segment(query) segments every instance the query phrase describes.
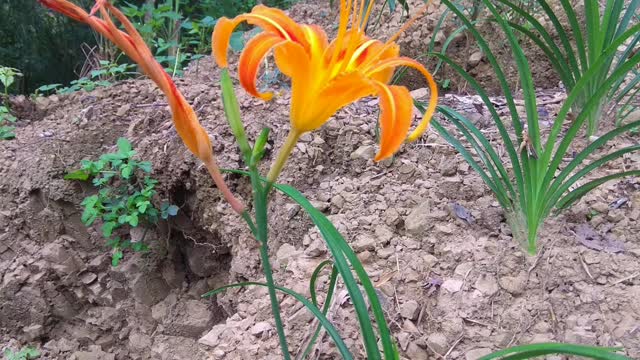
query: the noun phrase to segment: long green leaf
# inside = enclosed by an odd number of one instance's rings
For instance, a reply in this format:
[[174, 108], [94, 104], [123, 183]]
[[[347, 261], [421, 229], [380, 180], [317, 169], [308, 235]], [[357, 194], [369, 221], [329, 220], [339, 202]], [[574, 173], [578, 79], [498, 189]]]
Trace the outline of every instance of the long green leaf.
[[606, 143], [619, 135], [640, 125], [640, 121], [637, 121], [612, 130], [599, 138], [584, 149], [560, 172], [549, 186], [545, 200], [544, 213], [548, 213], [555, 203], [567, 189], [568, 189], [577, 181], [586, 175], [591, 171], [603, 165], [607, 162], [625, 154], [637, 150], [639, 146], [631, 146], [617, 151], [591, 163], [578, 172], [565, 182], [565, 179], [592, 154]]
[[[467, 162], [479, 175], [491, 190], [497, 195], [498, 193], [497, 186], [484, 170], [473, 157], [473, 156], [456, 137], [450, 134], [440, 123], [437, 119], [433, 119], [431, 126], [452, 146], [460, 153]], [[503, 208], [510, 208], [510, 203], [506, 202], [502, 202], [502, 197], [498, 197], [498, 200]]]
[[368, 297], [374, 317], [378, 326], [385, 359], [398, 359], [399, 357], [392, 340], [388, 326], [377, 294], [370, 279], [356, 255], [348, 244], [337, 230], [324, 214], [318, 210], [296, 189], [287, 185], [275, 184], [274, 187], [295, 201], [304, 208], [320, 231], [335, 259], [335, 264], [338, 268], [348, 290], [357, 313], [368, 359], [375, 359], [380, 358], [376, 338], [373, 333], [366, 304], [360, 292], [358, 285], [349, 270], [344, 258], [346, 256], [357, 275]]
[[640, 175], [640, 170], [632, 170], [630, 171], [622, 172], [602, 177], [598, 179], [589, 182], [568, 193], [568, 194], [559, 200], [556, 208], [559, 210], [565, 209], [579, 199], [595, 188], [608, 181], [624, 177], [631, 176], [636, 176]]
[[[338, 269], [332, 266], [327, 292], [322, 311], [325, 317], [330, 307], [337, 281]], [[317, 266], [312, 275], [310, 281], [310, 290], [312, 301], [317, 307], [316, 285], [317, 279], [324, 267], [329, 266], [334, 264], [330, 260], [326, 260]], [[311, 352], [320, 333], [321, 328], [321, 324], [318, 324], [306, 348], [301, 357], [301, 359], [305, 359]]]
[[[496, 195], [501, 203], [510, 203], [509, 199], [508, 190], [511, 194], [513, 200], [517, 197], [504, 168], [497, 154], [489, 142], [479, 130], [466, 118], [452, 109], [441, 105], [438, 110], [446, 116], [458, 129], [471, 145], [491, 176], [492, 182], [487, 184]], [[501, 173], [504, 174], [502, 177], [497, 174], [497, 168], [501, 168]]]
[[[554, 149], [553, 141], [557, 138], [557, 134], [553, 135], [554, 129], [547, 140], [547, 147], [542, 156], [542, 160], [544, 164], [548, 164], [547, 168], [548, 170], [542, 184], [543, 189], [548, 187], [554, 175], [554, 170], [558, 168], [565, 154], [588, 115], [597, 105], [601, 97], [605, 95], [613, 82], [628, 72], [628, 70], [640, 62], [640, 54], [638, 54], [623, 65], [615, 70], [611, 76], [601, 86], [588, 101], [583, 110], [574, 121], [557, 147], [555, 154], [551, 160], [551, 153]], [[561, 124], [565, 118], [572, 98], [575, 93], [581, 91], [579, 86], [584, 85], [583, 80], [586, 82], [590, 79], [585, 75], [579, 82], [567, 99], [558, 114], [553, 127], [555, 128], [557, 124]], [[591, 76], [597, 71], [596, 64], [588, 72]], [[638, 24], [638, 29], [640, 29], [640, 24]]]
[[598, 360], [632, 360], [624, 355], [616, 354], [615, 351], [621, 350], [617, 348], [603, 348], [590, 346], [558, 343], [540, 343], [538, 344], [533, 344], [517, 346], [506, 349], [489, 354], [482, 357], [477, 360], [489, 360], [500, 359], [505, 360], [528, 359], [549, 354], [561, 354], [582, 356]]
[[[449, 58], [441, 54], [434, 53], [432, 55], [444, 61], [470, 84], [476, 91], [484, 103], [490, 113], [504, 143], [508, 155], [512, 165], [516, 182], [518, 194], [524, 194], [525, 184], [522, 167], [516, 149], [505, 126], [486, 92], [478, 82], [467, 72], [459, 65]], [[520, 197], [520, 205], [523, 209], [526, 205], [524, 197]], [[503, 178], [507, 179], [508, 175], [499, 168]], [[509, 209], [513, 204], [507, 204]], [[514, 200], [518, 196], [513, 196]], [[463, 149], [465, 148], [460, 144]], [[420, 111], [424, 111], [424, 108]], [[458, 147], [454, 146], [459, 150]]]
[[[374, 287], [359, 259], [342, 236], [324, 214], [318, 210], [296, 189], [287, 185], [273, 184], [273, 187], [285, 194], [302, 206], [309, 215], [322, 234], [326, 244], [334, 258], [334, 265], [342, 277], [348, 291], [357, 314], [368, 359], [380, 359], [380, 354], [377, 347], [377, 343], [372, 324], [368, 314], [367, 307], [359, 287], [351, 271], [349, 264], [353, 267], [367, 295], [375, 319], [378, 326], [385, 359], [394, 360], [400, 358], [392, 339], [381, 305]], [[225, 169], [221, 171], [246, 175], [250, 175], [247, 171]], [[266, 180], [261, 178], [259, 181], [265, 182]]]
[[[565, 86], [570, 89], [575, 81], [573, 77], [578, 77], [580, 73], [579, 68], [566, 34], [562, 38], [562, 40], [566, 54], [562, 53], [551, 35], [539, 21], [520, 6], [508, 0], [497, 0], [509, 7], [521, 16], [536, 29], [544, 41], [542, 41], [532, 32], [520, 25], [510, 22], [510, 26], [517, 29], [539, 45], [540, 49], [546, 50], [545, 53], [558, 72]], [[559, 34], [564, 34], [564, 29], [560, 26], [562, 32]]]
[[[331, 322], [329, 322], [324, 313], [319, 310], [316, 306], [302, 295], [290, 289], [276, 285], [276, 289], [284, 293], [293, 297], [304, 305], [319, 321], [333, 340], [341, 355], [345, 359], [352, 359], [352, 355], [345, 344], [343, 340]], [[241, 282], [243, 283], [230, 284], [210, 291], [202, 295], [202, 297], [209, 297], [231, 288], [251, 286], [257, 286], [268, 287], [268, 285], [264, 283], [254, 282]]]

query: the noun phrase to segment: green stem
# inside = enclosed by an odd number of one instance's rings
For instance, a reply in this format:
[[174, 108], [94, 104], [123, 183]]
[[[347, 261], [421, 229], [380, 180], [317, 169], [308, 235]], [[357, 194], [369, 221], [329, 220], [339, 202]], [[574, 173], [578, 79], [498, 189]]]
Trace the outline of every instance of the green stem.
[[268, 188], [274, 183], [275, 183], [282, 170], [294, 148], [301, 134], [293, 128], [289, 133], [282, 147], [279, 152], [278, 156], [276, 160], [273, 164], [267, 176]]
[[535, 221], [531, 222], [528, 222], [527, 226], [528, 234], [527, 233], [528, 241], [528, 250], [529, 254], [533, 256], [536, 255], [537, 251], [537, 237], [539, 225], [539, 221]]
[[[279, 302], [276, 293], [276, 288], [273, 277], [273, 271], [270, 263], [268, 243], [268, 217], [267, 213], [268, 197], [268, 190], [263, 187], [260, 180], [260, 176], [256, 166], [254, 164], [250, 169], [252, 186], [254, 190], [254, 201], [256, 224], [251, 230], [255, 229], [255, 234], [256, 238], [260, 243], [260, 252], [263, 270], [267, 284], [272, 310], [279, 339], [280, 346], [285, 360], [290, 360], [290, 356], [280, 312]], [[243, 216], [247, 220], [248, 214]], [[251, 222], [247, 221], [251, 226]]]

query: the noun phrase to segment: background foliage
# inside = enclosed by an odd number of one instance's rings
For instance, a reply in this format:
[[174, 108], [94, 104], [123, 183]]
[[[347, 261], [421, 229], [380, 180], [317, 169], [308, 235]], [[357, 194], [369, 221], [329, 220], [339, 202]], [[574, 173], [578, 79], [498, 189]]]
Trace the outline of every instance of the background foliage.
[[[85, 66], [87, 49], [98, 45], [104, 54], [100, 54], [100, 60], [114, 60], [119, 54], [108, 54], [113, 49], [103, 48], [101, 41], [85, 26], [80, 25], [65, 17], [55, 15], [46, 10], [36, 0], [3, 0], [0, 4], [0, 12], [3, 16], [0, 26], [0, 65], [16, 68], [22, 71], [25, 75], [12, 90], [15, 93], [32, 93], [42, 85], [59, 84], [66, 86], [76, 79], [89, 75], [83, 71]], [[173, 48], [181, 50], [178, 56], [180, 65], [193, 58], [192, 54], [203, 54], [210, 50], [210, 35], [216, 19], [222, 16], [232, 17], [240, 13], [250, 11], [258, 2], [270, 6], [286, 8], [292, 5], [296, 0], [128, 0], [112, 0], [117, 7], [124, 8], [153, 9], [148, 16], [139, 16], [137, 25], [141, 31], [148, 21], [156, 26], [145, 26], [152, 31], [145, 34], [149, 44], [159, 57], [159, 61], [169, 68], [175, 63], [176, 54], [171, 52], [171, 40], [179, 41]], [[174, 40], [162, 33], [168, 25], [178, 28], [178, 35]], [[94, 0], [73, 0], [86, 9], [93, 5]], [[119, 63], [126, 63], [128, 59], [121, 57]], [[160, 25], [159, 19], [167, 20]]]
[[[68, 83], [76, 78], [74, 71], [83, 60], [80, 44], [84, 43], [95, 44], [95, 40], [91, 32], [83, 26], [77, 25], [67, 18], [58, 16], [52, 16], [36, 1], [14, 0], [3, 0], [0, 4], [0, 12], [3, 16], [0, 22], [0, 65], [16, 68], [22, 71], [24, 75], [11, 90], [20, 93], [31, 93], [40, 85], [59, 82]], [[87, 6], [93, 1], [82, 0], [77, 3]]]

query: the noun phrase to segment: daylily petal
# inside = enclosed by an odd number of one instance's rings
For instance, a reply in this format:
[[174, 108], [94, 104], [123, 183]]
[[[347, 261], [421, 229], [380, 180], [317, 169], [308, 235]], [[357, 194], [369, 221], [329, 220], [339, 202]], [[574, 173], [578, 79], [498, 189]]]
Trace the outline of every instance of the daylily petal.
[[[390, 44], [386, 45], [379, 41], [372, 44], [365, 55], [366, 57], [361, 61], [361, 65], [364, 69], [371, 64], [379, 63], [381, 61], [399, 57], [400, 49], [397, 44]], [[371, 78], [386, 84], [391, 80], [395, 71], [395, 67], [389, 67], [379, 71], [371, 75]]]
[[286, 41], [277, 35], [270, 33], [264, 32], [257, 35], [247, 43], [239, 59], [239, 77], [240, 83], [249, 94], [267, 101], [273, 97], [273, 93], [259, 93], [256, 87], [257, 76], [258, 70], [262, 61], [269, 51], [277, 45]]
[[[269, 19], [269, 23], [273, 26], [278, 29], [282, 36], [292, 41], [302, 43], [305, 38], [305, 34], [300, 25], [292, 19], [283, 11], [279, 9], [267, 7], [263, 5], [256, 5], [251, 12], [257, 16], [262, 16]], [[247, 19], [249, 23], [260, 26], [260, 24], [257, 20]], [[255, 24], [251, 21], [256, 21]], [[268, 31], [268, 28], [264, 29]]]
[[376, 64], [368, 73], [369, 76], [374, 76], [384, 70], [401, 66], [406, 66], [414, 68], [421, 72], [426, 79], [430, 89], [430, 98], [428, 106], [423, 118], [416, 128], [412, 131], [408, 137], [408, 141], [414, 141], [420, 137], [428, 127], [437, 105], [438, 91], [437, 86], [432, 76], [422, 64], [410, 58], [402, 57], [388, 59]]
[[305, 34], [299, 25], [280, 10], [269, 8], [262, 5], [258, 5], [253, 8], [251, 13], [239, 15], [233, 19], [229, 19], [225, 17], [220, 18], [217, 23], [212, 34], [213, 55], [219, 67], [225, 68], [228, 67], [227, 54], [230, 40], [234, 29], [241, 23], [245, 21], [250, 24], [260, 27], [266, 32], [279, 36], [281, 39], [299, 42], [308, 48], [308, 44], [305, 41]]
[[296, 79], [309, 78], [309, 76], [305, 76], [311, 69], [311, 58], [302, 45], [292, 42], [285, 42], [274, 48], [274, 56], [276, 64], [281, 72], [292, 79]]
[[302, 25], [301, 28], [303, 30], [306, 42], [309, 46], [308, 51], [312, 59], [320, 59], [323, 55], [327, 48], [329, 44], [327, 36], [323, 29], [316, 25]]
[[212, 53], [213, 57], [220, 68], [227, 68], [228, 64], [227, 55], [229, 44], [233, 31], [243, 20], [237, 18], [232, 20], [222, 16], [216, 23], [212, 36]]
[[376, 82], [375, 85], [379, 95], [381, 112], [380, 117], [380, 124], [381, 132], [380, 149], [378, 153], [375, 157], [375, 161], [381, 161], [393, 155], [398, 150], [405, 140], [410, 127], [413, 114], [413, 100], [410, 93], [406, 87], [402, 86], [388, 86], [383, 83]]
[[89, 14], [90, 15], [95, 15], [95, 14], [101, 7], [105, 6], [105, 3], [107, 3], [107, 0], [96, 0], [96, 2], [94, 6], [92, 8]]
[[68, 17], [80, 22], [85, 22], [89, 15], [85, 10], [78, 6], [74, 4], [67, 1], [49, 0], [38, 0], [41, 4], [48, 8], [58, 12]]
[[[300, 102], [294, 103], [295, 99], [292, 99], [291, 119], [292, 127], [301, 132], [305, 132], [314, 130], [320, 127], [325, 123], [340, 109], [364, 97], [375, 94], [376, 90], [369, 80], [365, 78], [360, 73], [348, 73], [337, 78], [331, 81], [325, 88], [318, 92], [309, 94], [313, 99], [314, 103], [313, 106]], [[296, 83], [296, 79], [293, 79], [292, 87], [293, 97], [308, 90], [301, 86]]]
[[173, 115], [172, 119], [179, 135], [189, 150], [202, 160], [206, 162], [213, 158], [212, 148], [208, 134], [200, 124], [195, 113], [184, 97], [179, 91], [167, 73], [155, 59], [144, 41], [133, 25], [118, 9], [107, 2], [107, 6], [111, 12], [123, 25], [129, 34], [124, 34], [116, 28], [105, 8], [99, 8], [113, 38], [114, 43], [120, 47], [127, 55], [139, 64], [147, 75], [154, 81], [167, 97]]

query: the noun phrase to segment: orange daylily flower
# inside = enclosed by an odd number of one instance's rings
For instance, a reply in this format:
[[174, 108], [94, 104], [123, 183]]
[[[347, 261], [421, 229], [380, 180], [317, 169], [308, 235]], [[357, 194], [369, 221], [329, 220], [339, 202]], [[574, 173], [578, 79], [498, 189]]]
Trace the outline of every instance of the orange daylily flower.
[[[366, 96], [377, 95], [380, 99], [381, 114], [380, 119], [381, 134], [380, 149], [374, 160], [382, 160], [394, 154], [407, 138], [411, 141], [418, 139], [427, 128], [437, 105], [437, 87], [430, 73], [417, 60], [399, 56], [399, 47], [394, 40], [409, 26], [409, 22], [386, 43], [367, 37], [364, 29], [371, 12], [374, 1], [365, 6], [365, 0], [342, 0], [337, 38], [330, 43], [323, 29], [313, 25], [298, 24], [280, 10], [258, 5], [249, 13], [240, 15], [233, 19], [221, 18], [216, 25], [213, 35], [213, 55], [220, 68], [228, 67], [227, 54], [231, 33], [242, 21], [260, 27], [263, 31], [248, 42], [239, 59], [239, 80], [244, 89], [253, 96], [269, 101], [273, 96], [272, 92], [260, 93], [256, 87], [258, 69], [265, 56], [273, 49], [277, 67], [292, 80], [292, 94], [290, 120], [294, 137], [322, 126], [340, 109]], [[407, 66], [418, 70], [427, 80], [432, 95], [423, 119], [413, 131], [409, 133], [413, 116], [413, 100], [407, 88], [403, 86], [388, 85], [396, 68], [402, 66]]]
[[[175, 84], [160, 64], [156, 61], [148, 47], [131, 22], [116, 8], [108, 0], [97, 0], [90, 14], [80, 7], [67, 0], [39, 0], [40, 3], [49, 8], [82, 23], [86, 23], [103, 36], [118, 46], [128, 57], [139, 65], [144, 73], [151, 78], [167, 97], [175, 127], [182, 140], [191, 152], [203, 161], [217, 186], [236, 212], [242, 213], [244, 206], [233, 195], [224, 181], [215, 159], [208, 134], [199, 122], [197, 116]], [[108, 13], [112, 13], [124, 27], [125, 31], [119, 30]], [[93, 15], [99, 11], [102, 18]]]

